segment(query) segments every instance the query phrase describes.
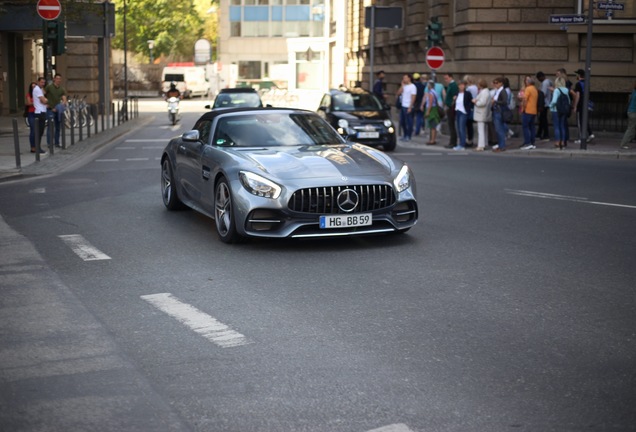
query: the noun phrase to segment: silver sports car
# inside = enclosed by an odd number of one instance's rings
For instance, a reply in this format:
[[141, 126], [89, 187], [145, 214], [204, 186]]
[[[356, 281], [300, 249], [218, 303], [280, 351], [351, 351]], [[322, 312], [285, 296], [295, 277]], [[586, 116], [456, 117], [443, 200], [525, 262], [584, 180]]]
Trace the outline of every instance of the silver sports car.
[[231, 244], [246, 237], [306, 237], [343, 236], [406, 231], [416, 224], [418, 216], [415, 179], [406, 164], [376, 149], [359, 144], [347, 142], [324, 120], [313, 112], [286, 108], [239, 108], [207, 112], [197, 121], [193, 129], [174, 139], [166, 146], [161, 159], [162, 174], [161, 179], [163, 202], [168, 209], [175, 210], [185, 205], [213, 218], [220, 240]]

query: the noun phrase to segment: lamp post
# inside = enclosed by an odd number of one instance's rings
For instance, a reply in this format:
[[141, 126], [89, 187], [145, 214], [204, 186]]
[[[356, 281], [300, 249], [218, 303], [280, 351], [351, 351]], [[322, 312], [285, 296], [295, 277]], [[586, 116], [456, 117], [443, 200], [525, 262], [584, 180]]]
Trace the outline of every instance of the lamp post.
[[150, 64], [153, 64], [154, 62], [153, 52], [155, 40], [148, 40], [147, 42], [148, 44], [150, 56]]

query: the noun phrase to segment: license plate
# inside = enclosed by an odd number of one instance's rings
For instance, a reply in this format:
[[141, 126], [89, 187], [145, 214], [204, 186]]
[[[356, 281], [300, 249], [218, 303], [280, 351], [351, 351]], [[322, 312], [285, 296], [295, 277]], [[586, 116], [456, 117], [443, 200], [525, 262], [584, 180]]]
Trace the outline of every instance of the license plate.
[[357, 137], [362, 139], [379, 138], [379, 132], [358, 132]]
[[328, 215], [320, 216], [320, 228], [324, 229], [345, 228], [372, 225], [372, 213], [361, 213], [363, 214], [339, 215]]

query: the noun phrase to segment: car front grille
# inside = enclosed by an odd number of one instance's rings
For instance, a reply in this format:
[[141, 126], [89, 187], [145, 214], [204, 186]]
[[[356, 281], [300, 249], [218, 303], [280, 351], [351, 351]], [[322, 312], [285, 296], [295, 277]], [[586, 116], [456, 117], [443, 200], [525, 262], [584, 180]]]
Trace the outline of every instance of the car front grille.
[[315, 214], [346, 214], [347, 212], [341, 210], [337, 203], [338, 196], [343, 191], [347, 189], [353, 190], [357, 194], [358, 200], [358, 205], [351, 211], [356, 212], [366, 212], [376, 210], [380, 210], [391, 206], [395, 203], [395, 198], [392, 187], [388, 185], [357, 185], [355, 186], [342, 186], [320, 187], [301, 189], [295, 192], [289, 201], [288, 206], [290, 210], [297, 212]]

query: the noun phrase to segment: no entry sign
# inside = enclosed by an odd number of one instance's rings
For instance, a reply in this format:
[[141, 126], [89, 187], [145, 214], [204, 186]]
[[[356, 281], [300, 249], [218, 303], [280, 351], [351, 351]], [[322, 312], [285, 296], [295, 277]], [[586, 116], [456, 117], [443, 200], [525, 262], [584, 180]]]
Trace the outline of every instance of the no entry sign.
[[441, 68], [444, 63], [445, 59], [444, 51], [439, 47], [432, 47], [427, 51], [426, 58], [426, 62], [429, 68], [435, 70]]
[[54, 20], [58, 18], [61, 12], [61, 5], [59, 0], [38, 0], [37, 7], [37, 11], [40, 17], [45, 20]]

